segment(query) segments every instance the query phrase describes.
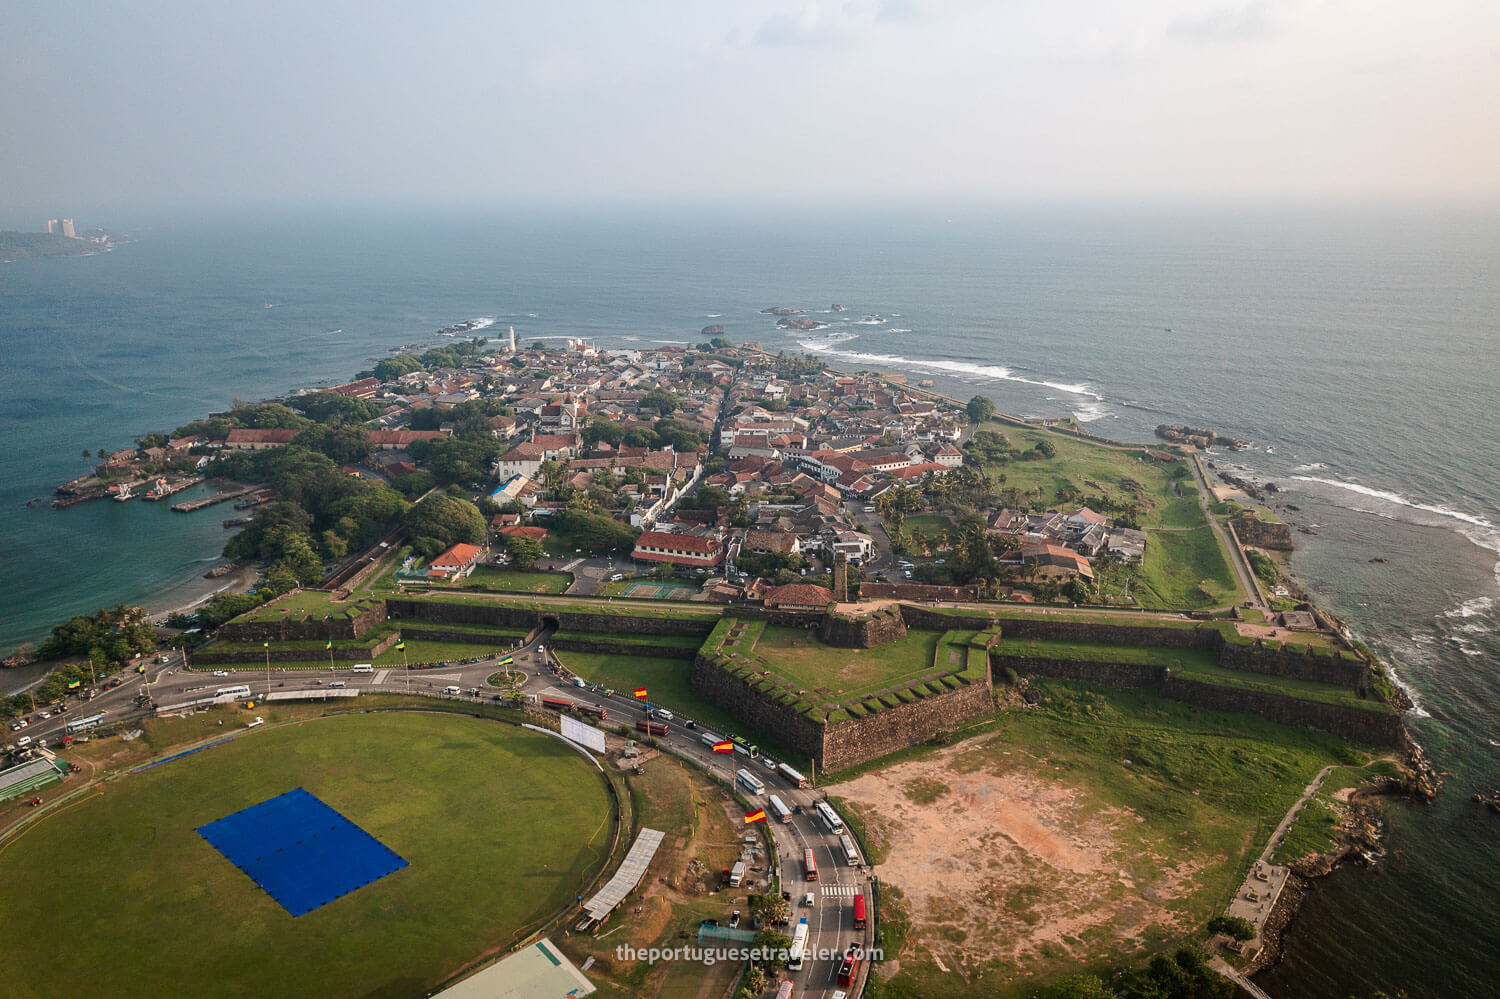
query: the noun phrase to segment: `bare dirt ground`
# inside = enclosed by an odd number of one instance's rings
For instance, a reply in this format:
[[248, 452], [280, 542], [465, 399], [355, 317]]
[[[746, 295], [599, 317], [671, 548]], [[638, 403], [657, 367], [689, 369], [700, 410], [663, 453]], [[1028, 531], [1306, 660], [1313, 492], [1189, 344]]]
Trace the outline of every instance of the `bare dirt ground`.
[[1180, 859], [1143, 853], [1135, 827], [1143, 821], [1128, 810], [1100, 807], [1085, 790], [1057, 780], [1053, 766], [991, 737], [983, 737], [830, 789], [856, 807], [874, 838], [890, 847], [877, 875], [902, 891], [913, 924], [904, 960], [929, 961], [963, 975], [990, 964], [1025, 965], [1036, 959], [1099, 957], [1104, 950], [1126, 949], [1177, 924], [1168, 904], [1190, 889], [1194, 868]]

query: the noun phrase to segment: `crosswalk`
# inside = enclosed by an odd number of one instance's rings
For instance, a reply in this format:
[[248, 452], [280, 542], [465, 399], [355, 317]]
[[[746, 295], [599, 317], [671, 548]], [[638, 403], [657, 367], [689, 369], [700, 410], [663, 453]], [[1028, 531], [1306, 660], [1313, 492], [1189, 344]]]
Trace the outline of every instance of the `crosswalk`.
[[377, 685], [383, 684], [391, 671], [388, 669], [383, 669], [376, 672], [372, 682]]
[[822, 895], [830, 897], [853, 897], [860, 893], [860, 886], [855, 884], [822, 883], [820, 889]]

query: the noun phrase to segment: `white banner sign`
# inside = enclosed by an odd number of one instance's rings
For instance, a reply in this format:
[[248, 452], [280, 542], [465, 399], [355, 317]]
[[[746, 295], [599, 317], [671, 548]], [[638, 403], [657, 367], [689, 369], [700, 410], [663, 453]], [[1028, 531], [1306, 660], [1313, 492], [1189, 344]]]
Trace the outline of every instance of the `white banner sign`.
[[602, 754], [606, 751], [604, 733], [600, 730], [579, 721], [567, 715], [562, 715], [560, 719], [561, 725], [561, 735], [577, 744]]

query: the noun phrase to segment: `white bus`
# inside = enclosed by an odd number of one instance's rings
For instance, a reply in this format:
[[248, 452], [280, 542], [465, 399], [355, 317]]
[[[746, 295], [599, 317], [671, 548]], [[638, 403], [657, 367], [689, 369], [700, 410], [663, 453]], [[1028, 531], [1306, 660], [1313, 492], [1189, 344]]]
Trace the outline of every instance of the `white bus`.
[[710, 732], [704, 730], [701, 731], [700, 740], [703, 745], [711, 747], [723, 741], [720, 737]]
[[848, 834], [840, 835], [840, 841], [846, 861], [849, 866], [856, 866], [860, 860], [852, 838]]
[[792, 943], [788, 951], [788, 960], [787, 967], [789, 971], [798, 971], [802, 969], [804, 953], [806, 949], [809, 931], [808, 920], [802, 916], [794, 932]]
[[771, 809], [778, 820], [783, 823], [790, 823], [792, 819], [792, 812], [780, 798], [776, 795], [772, 794], [769, 799]]
[[65, 733], [70, 735], [91, 730], [99, 726], [103, 722], [104, 712], [92, 715], [68, 722], [65, 728]]
[[808, 786], [807, 780], [804, 776], [787, 764], [783, 763], [777, 766], [777, 772], [789, 782], [792, 786], [800, 789]]
[[752, 795], [759, 795], [764, 793], [765, 787], [761, 781], [747, 770], [743, 768], [737, 771], [737, 778], [741, 785]]
[[832, 834], [842, 834], [844, 830], [843, 823], [834, 809], [823, 800], [816, 803], [816, 810], [821, 820]]
[[351, 672], [357, 674], [372, 674], [374, 669], [373, 664], [367, 663], [356, 664], [351, 667]]
[[221, 698], [229, 697], [236, 700], [249, 698], [251, 695], [251, 688], [247, 685], [238, 685], [236, 686], [224, 687], [217, 690], [215, 696]]

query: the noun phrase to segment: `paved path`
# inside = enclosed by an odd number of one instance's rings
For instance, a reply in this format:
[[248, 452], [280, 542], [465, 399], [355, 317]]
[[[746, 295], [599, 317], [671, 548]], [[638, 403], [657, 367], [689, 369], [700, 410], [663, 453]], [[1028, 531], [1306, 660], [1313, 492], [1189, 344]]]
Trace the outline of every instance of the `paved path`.
[[1210, 967], [1234, 983], [1255, 999], [1273, 999], [1267, 993], [1226, 962], [1220, 956], [1215, 955], [1209, 961]]

